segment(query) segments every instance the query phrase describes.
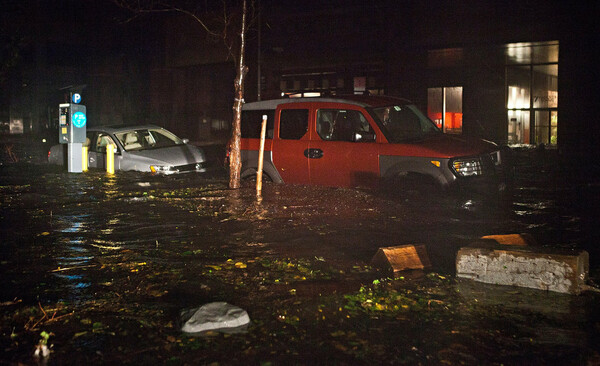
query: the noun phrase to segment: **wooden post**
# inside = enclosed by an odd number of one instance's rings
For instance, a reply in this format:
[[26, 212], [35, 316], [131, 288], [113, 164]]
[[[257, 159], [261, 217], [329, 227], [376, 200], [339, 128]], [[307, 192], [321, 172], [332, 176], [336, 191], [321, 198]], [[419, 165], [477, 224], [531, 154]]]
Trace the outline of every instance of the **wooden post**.
[[511, 234], [491, 235], [483, 236], [479, 239], [492, 240], [502, 245], [508, 245], [525, 246], [532, 245], [536, 247], [537, 243], [533, 237], [530, 234], [525, 233], [521, 234]]
[[428, 257], [425, 245], [421, 244], [408, 244], [410, 245], [405, 245], [390, 247], [384, 247], [380, 248], [372, 259], [371, 264], [376, 267], [386, 270], [390, 270], [394, 273], [405, 270], [420, 269], [431, 267], [430, 261]]
[[264, 161], [264, 148], [266, 132], [267, 115], [263, 115], [262, 118], [261, 130], [260, 141], [258, 160], [257, 174], [256, 181], [256, 192], [257, 196], [261, 196], [262, 188], [263, 163]]

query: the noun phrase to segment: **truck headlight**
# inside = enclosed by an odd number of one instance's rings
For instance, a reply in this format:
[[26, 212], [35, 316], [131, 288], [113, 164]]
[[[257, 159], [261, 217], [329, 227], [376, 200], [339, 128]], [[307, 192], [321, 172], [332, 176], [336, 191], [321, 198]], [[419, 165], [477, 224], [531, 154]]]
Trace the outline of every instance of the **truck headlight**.
[[178, 171], [175, 167], [171, 166], [152, 165], [151, 164], [150, 169], [153, 174], [168, 174], [177, 173]]
[[451, 162], [451, 168], [455, 174], [461, 177], [475, 176], [482, 175], [482, 164], [480, 158], [476, 157], [474, 158], [466, 158], [456, 159]]

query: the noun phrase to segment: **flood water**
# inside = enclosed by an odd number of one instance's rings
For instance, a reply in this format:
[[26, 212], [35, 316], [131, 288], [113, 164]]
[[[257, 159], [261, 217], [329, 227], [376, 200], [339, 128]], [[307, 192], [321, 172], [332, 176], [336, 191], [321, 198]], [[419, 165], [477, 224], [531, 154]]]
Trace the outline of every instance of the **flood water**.
[[[455, 278], [456, 251], [486, 234], [530, 233], [543, 247], [587, 250], [590, 255], [590, 284], [600, 283], [599, 217], [600, 183], [587, 174], [561, 169], [556, 157], [524, 152], [516, 160], [514, 183], [509, 195], [446, 194], [413, 190], [392, 193], [366, 190], [265, 184], [260, 202], [250, 184], [237, 191], [228, 190], [225, 175], [218, 172], [163, 177], [130, 172], [108, 175], [98, 170], [76, 175], [45, 164], [21, 163], [0, 166], [0, 313], [1, 317], [0, 364], [97, 364], [265, 364], [600, 364], [600, 293], [591, 291], [575, 296], [514, 287], [486, 285]], [[242, 334], [211, 333], [194, 338], [179, 331], [179, 312], [215, 301], [225, 301], [249, 311], [251, 326]], [[425, 243], [433, 267], [392, 278], [368, 265], [379, 247]], [[51, 352], [46, 360], [32, 356], [46, 331]]]

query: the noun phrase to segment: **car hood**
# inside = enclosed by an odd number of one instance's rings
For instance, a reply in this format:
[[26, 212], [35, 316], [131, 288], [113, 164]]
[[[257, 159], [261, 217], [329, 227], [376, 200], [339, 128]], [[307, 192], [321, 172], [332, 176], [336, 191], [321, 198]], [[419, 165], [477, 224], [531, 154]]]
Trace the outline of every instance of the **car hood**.
[[133, 156], [151, 159], [162, 162], [166, 165], [175, 166], [185, 165], [195, 163], [204, 162], [205, 158], [202, 152], [194, 146], [185, 144], [176, 146], [154, 149], [126, 152]]
[[451, 136], [446, 134], [440, 134], [436, 136], [426, 138], [414, 144], [419, 147], [426, 156], [434, 156], [448, 158], [459, 156], [472, 156], [491, 152], [497, 150], [498, 146], [492, 142], [478, 138], [468, 137]]

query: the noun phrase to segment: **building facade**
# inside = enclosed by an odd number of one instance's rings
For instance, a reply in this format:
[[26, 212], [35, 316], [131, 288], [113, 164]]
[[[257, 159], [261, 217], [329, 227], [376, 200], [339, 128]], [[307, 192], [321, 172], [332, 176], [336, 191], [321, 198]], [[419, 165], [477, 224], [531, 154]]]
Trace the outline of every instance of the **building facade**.
[[358, 93], [385, 94], [406, 97], [417, 103], [445, 133], [478, 135], [502, 144], [544, 146], [558, 149], [567, 153], [579, 153], [597, 149], [598, 129], [592, 121], [596, 118], [591, 108], [597, 95], [598, 71], [592, 56], [597, 43], [598, 28], [590, 14], [599, 14], [597, 3], [567, 4], [559, 1], [457, 2], [407, 2], [340, 3], [338, 7], [314, 8], [301, 12], [290, 13], [284, 8], [272, 11], [270, 18], [280, 20], [281, 29], [270, 23], [270, 30], [276, 34], [262, 43], [263, 69], [269, 68], [271, 80], [266, 85], [265, 96], [285, 95], [289, 96]]
[[[375, 1], [343, 0], [294, 2], [285, 0], [272, 2], [256, 0], [253, 4], [244, 60], [249, 68], [245, 85], [245, 101], [288, 97], [363, 93], [393, 95], [411, 99], [447, 134], [480, 136], [502, 144], [552, 147], [565, 154], [587, 154], [598, 149], [600, 134], [593, 108], [597, 103], [599, 73], [594, 53], [598, 45], [598, 28], [594, 15], [600, 13], [598, 2], [569, 3], [557, 0], [485, 1]], [[62, 17], [38, 24], [31, 34], [43, 34], [30, 43], [21, 67], [13, 69], [1, 89], [0, 122], [21, 119], [25, 132], [49, 127], [57, 117], [56, 109], [70, 86], [85, 86], [84, 102], [88, 107], [89, 125], [108, 124], [156, 123], [192, 140], [224, 140], [228, 137], [232, 112], [236, 60], [220, 39], [208, 35], [202, 27], [185, 15], [155, 15], [130, 22], [109, 22], [95, 16], [102, 12], [113, 18], [119, 11], [96, 5], [84, 18], [73, 16], [79, 37], [64, 37], [65, 29], [56, 26], [68, 21], [72, 15], [53, 9]], [[234, 23], [228, 31], [234, 35], [237, 29]], [[24, 7], [21, 15], [26, 21], [28, 14]]]

